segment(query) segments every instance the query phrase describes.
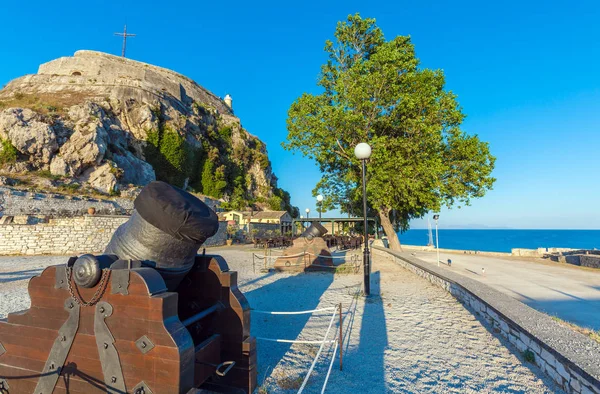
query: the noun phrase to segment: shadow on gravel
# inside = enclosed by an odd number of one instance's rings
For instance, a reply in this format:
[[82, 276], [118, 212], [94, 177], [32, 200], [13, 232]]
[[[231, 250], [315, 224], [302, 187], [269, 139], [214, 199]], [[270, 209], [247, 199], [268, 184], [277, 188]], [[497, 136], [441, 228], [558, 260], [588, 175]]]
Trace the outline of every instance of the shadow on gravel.
[[40, 275], [44, 268], [38, 268], [36, 269], [26, 270], [0, 273], [0, 283], [8, 283], [16, 281], [24, 280], [32, 278], [33, 276]]
[[269, 272], [257, 278], [244, 282], [237, 287], [241, 290], [245, 289], [243, 288], [245, 287], [258, 282], [267, 278], [273, 275], [275, 275], [275, 272], [273, 271], [269, 271]]
[[[316, 309], [321, 301], [321, 297], [333, 282], [333, 277], [331, 273], [314, 272], [310, 273], [302, 273], [292, 276], [284, 276], [274, 282], [245, 293], [245, 295], [253, 309], [267, 311], [299, 311]], [[321, 340], [327, 327], [331, 311], [312, 315], [308, 314], [296, 315], [270, 315], [255, 313], [251, 313], [251, 331], [254, 336], [267, 338], [297, 340], [295, 339]], [[259, 387], [291, 348], [292, 344], [257, 340], [258, 362], [260, 366], [258, 380]], [[322, 333], [319, 333], [319, 337], [299, 338], [300, 334], [310, 319], [319, 319], [319, 327], [324, 326]], [[314, 347], [316, 353], [319, 345], [301, 345]]]
[[[507, 349], [511, 353], [521, 362], [521, 364], [528, 368], [534, 375], [545, 383], [549, 389], [557, 389], [557, 387], [551, 379], [540, 370], [535, 364], [525, 361], [523, 354], [513, 345], [486, 321], [483, 317], [468, 306], [461, 302], [461, 305], [494, 337], [499, 340], [503, 347]], [[520, 394], [525, 394], [526, 392], [518, 390], [506, 391], [501, 388], [493, 391], [517, 393]]]
[[585, 328], [589, 328], [595, 330], [600, 330], [600, 299], [581, 299], [577, 298], [573, 299], [535, 299], [503, 286], [501, 286], [511, 293], [516, 294], [515, 298], [530, 307], [539, 311]]
[[387, 329], [383, 302], [380, 295], [380, 272], [375, 272], [371, 274], [371, 295], [365, 301], [360, 332], [360, 340], [357, 352], [351, 356], [364, 364], [368, 364], [369, 375], [362, 377], [369, 380], [369, 393], [384, 393], [389, 392], [386, 385], [385, 372], [384, 354], [388, 344]]

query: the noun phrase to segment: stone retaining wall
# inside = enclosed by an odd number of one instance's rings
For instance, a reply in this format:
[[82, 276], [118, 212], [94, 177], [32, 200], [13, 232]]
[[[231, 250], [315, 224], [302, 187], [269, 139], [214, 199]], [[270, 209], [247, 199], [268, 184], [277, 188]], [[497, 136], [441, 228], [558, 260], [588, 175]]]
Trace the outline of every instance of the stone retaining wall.
[[45, 215], [57, 217], [62, 217], [79, 216], [87, 212], [88, 208], [93, 207], [96, 209], [96, 213], [106, 215], [122, 215], [131, 213], [133, 209], [133, 200], [124, 198], [99, 199], [87, 197], [58, 194], [41, 193], [0, 186], [0, 216], [33, 215]]
[[600, 394], [600, 344], [581, 334], [561, 325], [546, 315], [484, 284], [455, 273], [448, 269], [430, 265], [406, 253], [392, 251], [375, 245], [372, 253], [394, 260], [398, 264], [448, 291], [475, 314], [487, 322], [489, 329], [505, 338], [520, 352], [525, 355], [533, 356], [535, 364], [546, 374], [559, 384], [567, 393], [588, 394]]
[[600, 268], [600, 256], [593, 254], [571, 254], [567, 255], [554, 255], [549, 258], [553, 261], [556, 261], [562, 263], [566, 263], [574, 265], [592, 268]]
[[[493, 252], [466, 250], [450, 249], [444, 249], [440, 248], [440, 252], [446, 253], [463, 254], [474, 254], [483, 256], [498, 257], [532, 257], [539, 258], [546, 257], [555, 262], [565, 263], [592, 268], [600, 268], [600, 251], [596, 250], [583, 250], [564, 248], [553, 248], [521, 249], [523, 248], [512, 249], [511, 253], [501, 252]], [[434, 247], [409, 245], [402, 245], [403, 249], [410, 250], [415, 250], [433, 252], [436, 250]]]
[[[501, 257], [512, 256], [512, 253], [502, 252], [491, 252], [485, 251], [469, 250], [449, 249], [439, 248], [440, 252], [447, 253], [470, 254], [475, 254], [479, 255], [488, 256]], [[404, 249], [426, 251], [436, 251], [435, 247], [431, 246], [404, 245], [403, 243], [402, 248]]]
[[218, 232], [212, 237], [208, 238], [203, 245], [203, 247], [221, 246], [226, 244], [227, 236], [227, 221], [219, 221], [219, 227]]
[[595, 268], [600, 268], [600, 256], [596, 255], [589, 255], [585, 254], [587, 255], [579, 255], [579, 265], [586, 267]]
[[[116, 216], [88, 215], [79, 217], [50, 219], [48, 223], [0, 225], [0, 255], [64, 255], [88, 253], [101, 253], [109, 242], [115, 230], [122, 224], [128, 220], [129, 216]], [[225, 244], [226, 236], [226, 222], [220, 222], [217, 234], [206, 241], [204, 246], [216, 246]]]

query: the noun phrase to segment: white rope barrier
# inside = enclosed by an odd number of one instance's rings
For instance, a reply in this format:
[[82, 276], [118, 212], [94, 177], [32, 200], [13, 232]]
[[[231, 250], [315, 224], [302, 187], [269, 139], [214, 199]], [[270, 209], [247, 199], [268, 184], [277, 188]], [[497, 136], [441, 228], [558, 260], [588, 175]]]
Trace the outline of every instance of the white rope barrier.
[[329, 366], [327, 374], [325, 378], [324, 384], [321, 391], [321, 394], [324, 394], [330, 375], [335, 359], [337, 350], [339, 344], [337, 340], [335, 340], [335, 345], [332, 358]]
[[310, 344], [318, 344], [333, 343], [337, 340], [319, 341], [297, 340], [275, 339], [259, 337], [254, 337], [258, 340], [261, 340], [273, 342], [286, 343]]
[[321, 345], [305, 378], [298, 392], [298, 394], [302, 393], [306, 385], [307, 384], [311, 374], [323, 349], [328, 336], [334, 321], [335, 321], [336, 315], [336, 311], [334, 311], [327, 330], [323, 339], [323, 343]]
[[344, 260], [348, 258], [344, 256], [331, 256], [323, 255], [319, 254], [319, 255], [313, 253], [307, 252], [302, 253], [293, 255], [284, 255], [270, 256], [255, 254], [253, 253], [254, 257], [258, 258], [259, 259], [268, 259], [289, 258], [294, 258], [306, 256], [306, 255], [313, 256], [320, 258], [335, 259], [342, 259]]
[[[310, 255], [321, 258], [336, 259], [346, 259], [346, 257], [342, 256], [334, 256], [318, 255], [310, 252], [306, 252], [305, 254]], [[284, 257], [288, 257], [286, 256], [281, 256]]]
[[288, 311], [290, 312], [282, 311], [267, 311], [251, 309], [251, 312], [264, 314], [279, 315], [291, 315], [306, 314], [319, 312], [326, 311], [335, 310], [338, 308], [336, 307], [328, 307], [324, 308], [311, 310], [299, 311]]
[[262, 259], [260, 260], [267, 259], [276, 259], [282, 256], [267, 256], [263, 255], [253, 254], [255, 258]]

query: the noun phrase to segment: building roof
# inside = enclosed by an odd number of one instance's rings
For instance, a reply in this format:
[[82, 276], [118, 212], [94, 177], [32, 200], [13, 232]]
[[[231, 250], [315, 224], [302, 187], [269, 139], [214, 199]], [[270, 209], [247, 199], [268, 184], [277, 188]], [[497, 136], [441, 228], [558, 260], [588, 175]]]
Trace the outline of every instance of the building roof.
[[289, 212], [286, 211], [259, 211], [261, 212], [257, 212], [250, 218], [253, 219], [279, 219], [283, 216]]

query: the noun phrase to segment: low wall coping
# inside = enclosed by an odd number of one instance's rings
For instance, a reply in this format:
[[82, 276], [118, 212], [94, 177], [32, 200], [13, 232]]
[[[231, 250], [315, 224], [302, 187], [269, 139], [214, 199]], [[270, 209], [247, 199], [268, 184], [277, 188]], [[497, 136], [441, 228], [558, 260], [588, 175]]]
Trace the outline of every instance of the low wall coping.
[[448, 282], [459, 286], [483, 303], [506, 320], [528, 334], [535, 341], [562, 362], [566, 362], [574, 370], [584, 378], [600, 388], [600, 344], [591, 339], [560, 324], [547, 315], [534, 309], [515, 299], [485, 284], [453, 272], [445, 268], [433, 266], [405, 252], [400, 252], [373, 245], [372, 249], [383, 251], [419, 268]]

